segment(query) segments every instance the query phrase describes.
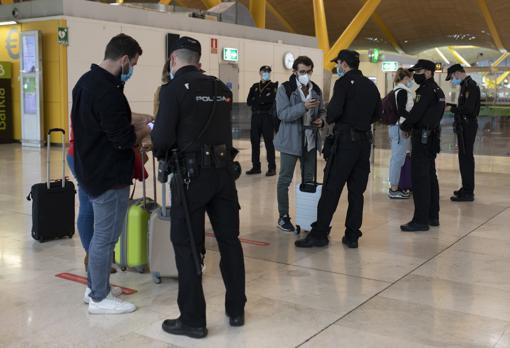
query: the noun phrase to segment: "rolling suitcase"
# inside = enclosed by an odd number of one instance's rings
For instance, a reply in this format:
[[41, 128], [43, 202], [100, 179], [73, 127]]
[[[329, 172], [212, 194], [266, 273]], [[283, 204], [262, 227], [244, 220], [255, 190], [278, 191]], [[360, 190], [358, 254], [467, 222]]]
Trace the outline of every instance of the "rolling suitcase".
[[401, 169], [401, 172], [399, 182], [399, 189], [403, 191], [408, 191], [412, 190], [411, 168], [411, 154], [407, 153], [404, 164]]
[[[50, 240], [60, 239], [66, 237], [72, 238], [75, 231], [75, 187], [73, 182], [68, 180], [65, 175], [65, 131], [62, 129], [50, 129], [48, 132], [47, 147], [47, 181], [33, 185], [27, 199], [32, 201], [32, 228], [31, 233], [33, 238], [41, 243]], [[50, 176], [50, 135], [55, 132], [62, 132], [62, 179], [51, 181]]]
[[170, 207], [166, 207], [166, 183], [162, 183], [162, 195], [161, 208], [159, 208], [152, 213], [149, 226], [149, 265], [153, 281], [157, 284], [161, 283], [161, 278], [164, 277], [178, 278], [178, 273], [175, 260], [175, 253], [170, 238]]
[[[296, 233], [298, 234], [302, 231], [311, 231], [312, 225], [317, 220], [317, 207], [322, 191], [322, 185], [317, 182], [317, 157], [316, 155], [314, 167], [314, 176], [312, 182], [304, 182], [304, 163], [301, 161], [301, 171], [302, 183], [296, 185]], [[307, 150], [305, 142], [304, 131], [303, 134], [303, 153]], [[319, 133], [317, 130], [316, 135], [316, 148], [317, 150]], [[304, 130], [309, 129], [316, 129], [312, 127], [304, 127]]]
[[158, 208], [157, 203], [146, 196], [146, 188], [145, 175], [142, 174], [143, 192], [143, 197], [135, 200], [130, 199], [130, 204], [126, 216], [126, 221], [125, 226], [115, 247], [115, 263], [119, 265], [123, 272], [128, 268], [133, 268], [140, 273], [144, 273], [147, 269], [148, 261], [148, 234], [149, 220], [152, 212]]

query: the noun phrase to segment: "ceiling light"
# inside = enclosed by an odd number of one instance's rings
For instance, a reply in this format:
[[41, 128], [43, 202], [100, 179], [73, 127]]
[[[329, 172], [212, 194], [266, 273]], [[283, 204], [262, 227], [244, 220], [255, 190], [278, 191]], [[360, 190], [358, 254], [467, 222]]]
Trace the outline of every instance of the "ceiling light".
[[0, 21], [0, 26], [15, 25], [18, 23], [14, 21], [2, 21], [1, 23]]

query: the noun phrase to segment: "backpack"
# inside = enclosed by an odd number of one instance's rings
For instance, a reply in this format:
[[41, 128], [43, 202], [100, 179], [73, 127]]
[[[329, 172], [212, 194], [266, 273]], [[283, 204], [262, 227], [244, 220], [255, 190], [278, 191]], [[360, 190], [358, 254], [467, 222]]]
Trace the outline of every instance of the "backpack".
[[382, 99], [382, 104], [381, 123], [388, 125], [393, 125], [397, 123], [399, 119], [397, 107], [396, 102], [396, 92], [403, 89], [399, 88], [391, 91]]

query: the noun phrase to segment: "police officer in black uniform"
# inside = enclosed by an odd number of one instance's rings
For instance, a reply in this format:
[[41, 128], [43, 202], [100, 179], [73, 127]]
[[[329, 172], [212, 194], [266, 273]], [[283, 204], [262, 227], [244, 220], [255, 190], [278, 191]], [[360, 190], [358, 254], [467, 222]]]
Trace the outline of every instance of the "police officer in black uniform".
[[455, 64], [448, 68], [448, 73], [445, 81], [451, 81], [454, 86], [461, 86], [458, 104], [449, 106], [451, 111], [454, 115], [454, 131], [457, 135], [459, 164], [462, 181], [462, 187], [456, 191], [450, 199], [455, 202], [474, 201], [475, 173], [475, 164], [473, 152], [474, 144], [478, 128], [478, 117], [480, 109], [480, 89], [476, 82], [468, 75], [460, 64]]
[[247, 105], [251, 107], [252, 111], [251, 128], [250, 136], [252, 148], [252, 168], [245, 173], [248, 175], [261, 174], [260, 151], [260, 139], [262, 134], [266, 149], [268, 165], [268, 170], [265, 176], [272, 176], [276, 175], [275, 149], [273, 144], [273, 140], [275, 131], [275, 119], [272, 113], [278, 87], [278, 83], [270, 80], [271, 67], [266, 65], [261, 67], [259, 71], [261, 80], [253, 85], [250, 89], [247, 99]]
[[444, 93], [434, 80], [435, 62], [420, 59], [410, 70], [414, 73], [413, 77], [419, 87], [416, 91], [416, 97], [414, 105], [405, 122], [401, 124], [401, 129], [411, 134], [412, 152], [411, 163], [413, 196], [415, 208], [413, 219], [408, 223], [401, 226], [401, 230], [407, 232], [428, 231], [430, 226], [439, 226], [439, 187], [436, 172], [435, 160], [440, 148], [440, 122], [443, 116], [445, 108], [445, 97]]
[[371, 124], [380, 118], [381, 110], [381, 98], [376, 85], [361, 73], [358, 69], [360, 61], [358, 52], [349, 50], [341, 50], [337, 58], [331, 62], [337, 62], [337, 73], [340, 77], [335, 84], [332, 98], [327, 109], [327, 120], [329, 124], [334, 123], [334, 142], [327, 161], [324, 183], [320, 200], [317, 209], [317, 220], [312, 226], [312, 230], [306, 237], [295, 242], [296, 247], [304, 248], [326, 246], [329, 242], [328, 238], [331, 222], [339, 201], [341, 193], [346, 183], [348, 188], [348, 199], [349, 205], [345, 225], [346, 229], [342, 242], [350, 248], [358, 248], [358, 238], [362, 235], [360, 230], [362, 223], [364, 196], [370, 171], [370, 157], [372, 137]]
[[[171, 230], [170, 237], [174, 248], [179, 281], [178, 304], [181, 314], [178, 319], [163, 321], [162, 329], [171, 334], [202, 338], [207, 335], [206, 322], [206, 307], [202, 284], [202, 279], [196, 250], [203, 250], [205, 214], [207, 213], [213, 228], [221, 256], [220, 267], [226, 289], [225, 309], [232, 326], [244, 326], [245, 286], [245, 275], [243, 253], [239, 238], [239, 204], [232, 166], [232, 134], [231, 121], [232, 93], [222, 82], [211, 76], [204, 75], [198, 68], [201, 51], [200, 43], [193, 38], [182, 37], [174, 44], [170, 57], [170, 83], [162, 87], [160, 94], [160, 106], [152, 134], [153, 149], [158, 159], [164, 163], [174, 163], [171, 170], [174, 174], [172, 181]], [[164, 165], [160, 164], [160, 172], [164, 172]]]

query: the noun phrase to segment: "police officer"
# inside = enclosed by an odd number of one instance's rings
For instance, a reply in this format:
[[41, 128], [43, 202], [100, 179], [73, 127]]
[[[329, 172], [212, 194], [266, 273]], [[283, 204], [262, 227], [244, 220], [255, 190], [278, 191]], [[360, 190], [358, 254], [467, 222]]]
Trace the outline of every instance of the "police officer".
[[451, 81], [454, 86], [461, 86], [460, 93], [457, 106], [453, 105], [448, 107], [454, 115], [454, 131], [457, 135], [459, 164], [462, 181], [462, 187], [454, 193], [450, 200], [457, 202], [474, 201], [475, 173], [475, 164], [473, 152], [474, 144], [478, 128], [478, 122], [477, 118], [480, 110], [480, 89], [477, 84], [471, 77], [467, 75], [463, 67], [459, 64], [455, 64], [448, 68], [448, 73], [445, 81]]
[[428, 231], [430, 226], [439, 226], [439, 187], [436, 172], [435, 160], [440, 147], [440, 124], [445, 108], [445, 95], [441, 89], [434, 80], [435, 65], [432, 61], [420, 59], [410, 70], [414, 73], [413, 77], [419, 87], [416, 91], [415, 103], [406, 120], [401, 125], [402, 130], [411, 134], [412, 154], [411, 160], [413, 197], [415, 206], [413, 219], [408, 223], [401, 226], [401, 230], [407, 232]]
[[266, 65], [259, 69], [261, 80], [253, 85], [250, 89], [246, 104], [252, 108], [251, 131], [250, 136], [252, 148], [252, 168], [245, 173], [248, 175], [261, 174], [260, 151], [260, 139], [262, 134], [266, 149], [268, 165], [268, 170], [265, 176], [276, 176], [275, 149], [273, 143], [275, 128], [273, 112], [273, 105], [276, 97], [276, 93], [279, 83], [270, 81], [271, 67]]
[[[225, 309], [231, 326], [244, 326], [245, 286], [245, 276], [243, 252], [239, 239], [239, 203], [232, 168], [232, 140], [231, 121], [232, 93], [222, 82], [213, 77], [204, 75], [198, 68], [201, 54], [201, 44], [191, 37], [181, 37], [173, 46], [170, 57], [170, 83], [162, 87], [160, 95], [160, 106], [152, 134], [153, 148], [158, 159], [168, 162], [169, 154], [177, 152], [178, 156], [173, 158], [173, 165], [171, 220], [171, 240], [174, 248], [179, 281], [178, 304], [181, 314], [178, 319], [164, 321], [161, 328], [168, 333], [202, 339], [207, 335], [206, 320], [206, 307], [196, 250], [203, 250], [205, 213], [209, 216], [221, 254], [220, 267], [226, 289]], [[188, 222], [193, 233], [187, 228]]]
[[312, 230], [306, 237], [295, 242], [296, 247], [304, 248], [326, 246], [329, 242], [328, 238], [331, 222], [345, 184], [347, 183], [349, 205], [345, 225], [345, 234], [341, 242], [350, 248], [357, 248], [361, 232], [364, 199], [363, 195], [367, 185], [370, 169], [370, 157], [372, 136], [371, 129], [371, 124], [380, 118], [381, 108], [381, 98], [376, 85], [361, 73], [358, 69], [360, 61], [358, 52], [349, 50], [341, 50], [337, 58], [332, 61], [337, 63], [337, 73], [340, 77], [335, 84], [332, 98], [327, 109], [327, 123], [335, 123], [334, 129], [335, 139], [327, 161], [324, 183], [320, 200], [317, 209], [317, 220], [312, 226]]

